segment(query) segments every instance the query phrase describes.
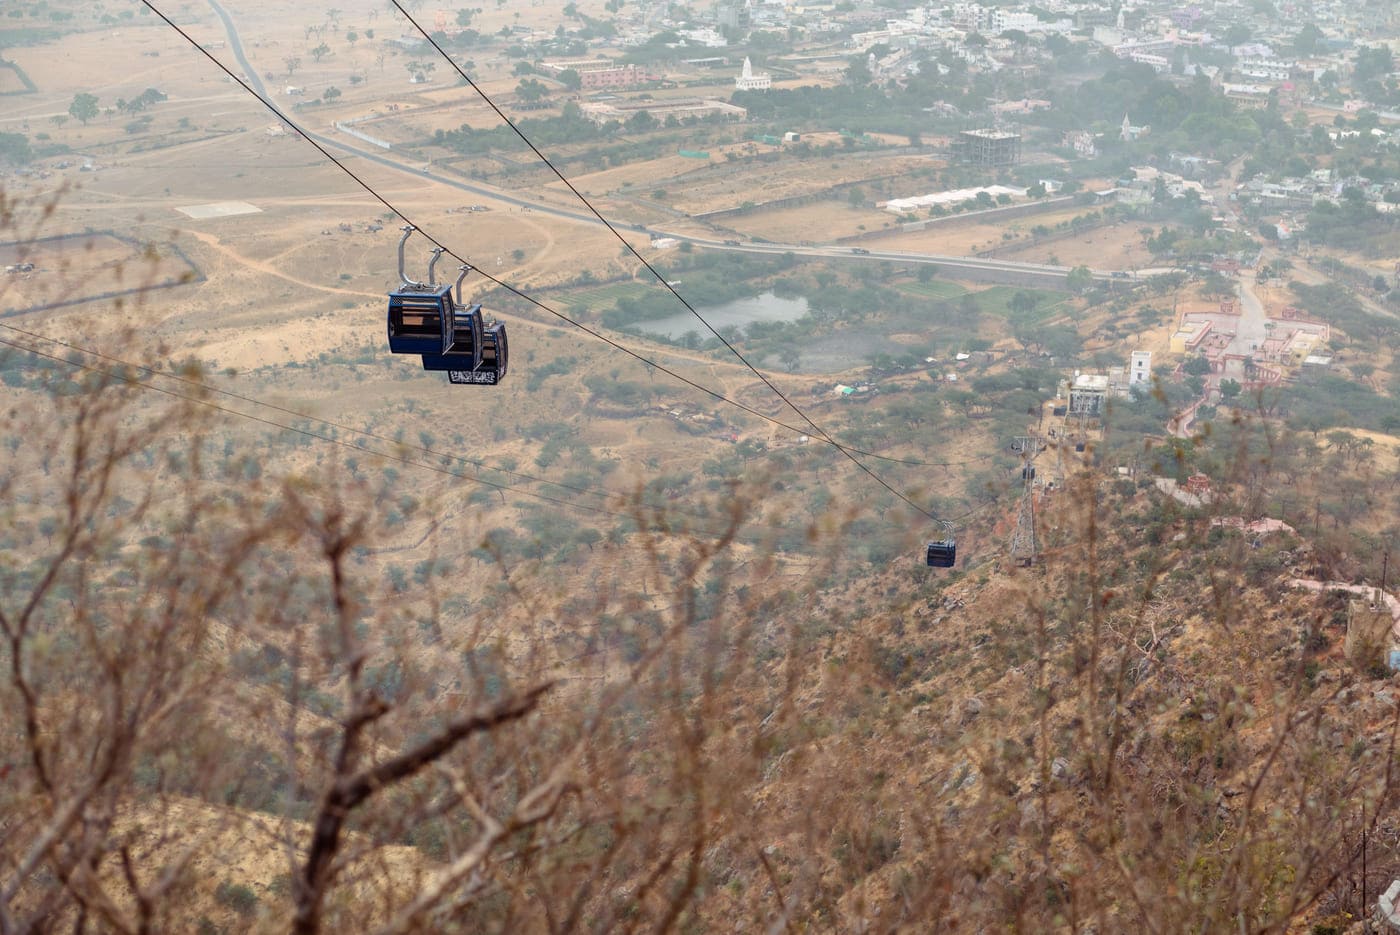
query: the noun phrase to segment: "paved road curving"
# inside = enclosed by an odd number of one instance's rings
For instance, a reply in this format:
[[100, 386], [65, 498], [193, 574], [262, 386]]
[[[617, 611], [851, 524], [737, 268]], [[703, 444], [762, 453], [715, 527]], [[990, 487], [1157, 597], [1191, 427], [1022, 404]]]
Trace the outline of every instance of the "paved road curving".
[[[758, 254], [784, 254], [872, 262], [892, 261], [904, 263], [936, 265], [950, 274], [950, 278], [1062, 289], [1069, 267], [981, 258], [881, 250], [855, 251], [848, 247], [812, 246], [779, 243], [729, 242], [640, 226], [614, 224], [614, 228], [667, 237], [712, 249]], [[524, 198], [490, 186], [468, 182], [404, 164], [377, 152], [362, 149], [339, 139], [319, 134], [297, 124], [306, 135], [320, 145], [337, 149], [376, 164], [466, 192], [500, 201], [541, 214], [591, 224], [603, 223], [588, 211], [575, 211]], [[247, 83], [269, 107], [281, 117], [283, 113], [272, 101], [256, 70], [247, 57], [232, 18], [217, 0], [206, 0], [222, 22], [232, 51], [247, 77]], [[1119, 280], [1125, 275], [1120, 272], [1095, 270], [1094, 277], [1101, 280]]]

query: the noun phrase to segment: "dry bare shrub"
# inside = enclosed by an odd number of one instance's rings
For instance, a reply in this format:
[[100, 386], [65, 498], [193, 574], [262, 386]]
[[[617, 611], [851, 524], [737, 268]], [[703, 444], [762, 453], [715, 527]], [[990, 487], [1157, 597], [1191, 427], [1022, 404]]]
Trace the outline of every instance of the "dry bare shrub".
[[[748, 864], [754, 842], [741, 823], [772, 762], [771, 739], [788, 721], [796, 669], [775, 686], [790, 634], [772, 620], [795, 596], [764, 587], [775, 566], [762, 549], [734, 562], [734, 538], [754, 509], [753, 493], [732, 489], [714, 513], [719, 533], [687, 533], [667, 514], [634, 500], [633, 576], [598, 589], [585, 605], [542, 606], [533, 581], [541, 567], [501, 568], [504, 612], [443, 619], [435, 583], [404, 599], [371, 573], [394, 486], [375, 487], [340, 470], [250, 475], [247, 458], [215, 456], [234, 427], [217, 420], [197, 369], [180, 373], [176, 397], [162, 377], [106, 366], [72, 375], [59, 367], [46, 392], [31, 390], [6, 415], [5, 436], [25, 442], [0, 479], [11, 512], [6, 554], [27, 559], [6, 569], [0, 612], [7, 667], [3, 703], [20, 714], [6, 738], [5, 929], [41, 931], [69, 923], [123, 931], [181, 928], [222, 909], [302, 932], [370, 925], [388, 931], [592, 929], [679, 925], [713, 884], [715, 859], [737, 833]], [[585, 661], [567, 659], [570, 634], [587, 634], [604, 649]]]
[[[1047, 519], [1059, 527], [1040, 567], [1015, 572], [980, 554], [967, 574], [943, 580], [901, 566], [852, 572], [841, 543], [859, 512], [813, 511], [806, 562], [781, 553], [763, 522], [783, 510], [761, 478], [728, 487], [696, 514], [667, 508], [642, 491], [615, 506], [635, 531], [599, 547], [587, 584], [484, 538], [467, 491], [434, 477], [412, 584], [393, 576], [407, 484], [293, 450], [206, 405], [220, 398], [196, 367], [169, 376], [117, 364], [149, 352], [131, 339], [107, 343], [110, 354], [30, 368], [3, 413], [0, 709], [8, 713], [0, 740], [0, 931], [176, 931], [235, 925], [258, 931], [508, 932], [749, 931], [1274, 931], [1351, 910], [1395, 869], [1395, 705], [1316, 643], [1332, 610], [1321, 602], [1284, 605], [1283, 575], [1197, 514], [1083, 470]], [[1244, 438], [1222, 457], [1220, 515], [1268, 504], [1285, 440]]]

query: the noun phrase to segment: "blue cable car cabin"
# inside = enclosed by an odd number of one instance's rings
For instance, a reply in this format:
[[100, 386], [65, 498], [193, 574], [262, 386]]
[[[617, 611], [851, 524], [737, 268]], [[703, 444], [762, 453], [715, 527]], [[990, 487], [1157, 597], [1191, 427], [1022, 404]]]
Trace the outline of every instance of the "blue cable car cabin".
[[423, 369], [431, 371], [460, 372], [474, 372], [480, 367], [484, 342], [481, 309], [478, 304], [468, 307], [454, 306], [449, 327], [445, 328], [441, 338], [441, 346], [437, 353], [422, 355]]
[[398, 250], [400, 289], [389, 293], [388, 330], [391, 352], [420, 354], [424, 370], [446, 372], [452, 384], [497, 384], [506, 372], [508, 354], [504, 324], [497, 322], [484, 326], [480, 303], [467, 306], [461, 302], [462, 284], [472, 267], [462, 264], [455, 286], [435, 282], [434, 269], [444, 250], [435, 247], [428, 268], [428, 283], [409, 280], [404, 270], [404, 247], [415, 228], [410, 225], [404, 227]]
[[505, 376], [508, 366], [508, 345], [505, 324], [494, 320], [485, 330], [482, 358], [480, 369], [490, 369], [495, 371], [498, 381]]
[[475, 369], [467, 369], [462, 366], [464, 360], [447, 355], [423, 355], [423, 366], [425, 370], [447, 372], [450, 383], [462, 385], [496, 385], [504, 378], [508, 365], [508, 347], [505, 325], [500, 322], [493, 322], [483, 329], [480, 359]]
[[400, 354], [436, 354], [442, 352], [454, 308], [451, 285], [436, 283], [434, 269], [443, 251], [441, 247], [435, 248], [428, 266], [428, 283], [410, 280], [405, 273], [405, 245], [415, 228], [407, 224], [398, 246], [398, 270], [401, 282], [400, 287], [388, 294], [387, 328], [390, 352]]
[[390, 351], [397, 354], [437, 354], [442, 352], [447, 324], [454, 317], [450, 283], [424, 287], [417, 284], [407, 284], [388, 295], [387, 329]]
[[932, 541], [927, 544], [926, 553], [926, 564], [930, 567], [952, 568], [956, 560], [956, 542], [951, 538], [942, 540]]

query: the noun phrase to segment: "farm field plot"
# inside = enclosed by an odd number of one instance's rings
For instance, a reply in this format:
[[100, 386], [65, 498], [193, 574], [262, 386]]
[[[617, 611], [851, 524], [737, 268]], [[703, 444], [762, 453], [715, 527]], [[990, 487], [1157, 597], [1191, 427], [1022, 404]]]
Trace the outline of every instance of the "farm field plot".
[[1072, 266], [1085, 265], [1095, 269], [1127, 269], [1151, 267], [1160, 264], [1145, 247], [1140, 231], [1144, 225], [1139, 222], [1128, 221], [1082, 231], [1075, 235], [1037, 245], [1020, 248], [1013, 246], [998, 254], [999, 258], [1038, 263], [1047, 263], [1055, 260], [1059, 265]]
[[[914, 282], [898, 283], [895, 288], [902, 292], [925, 299], [944, 300], [970, 295], [979, 312], [1006, 317], [1014, 317], [1038, 321], [1050, 318], [1068, 301], [1068, 295], [1058, 291], [1009, 286], [995, 286], [979, 289], [948, 281], [932, 281], [925, 283]], [[1019, 312], [1011, 306], [1016, 295], [1027, 297], [1035, 303], [1030, 312]]]
[[[975, 300], [980, 311], [984, 313], [1038, 322], [1055, 317], [1059, 310], [1068, 301], [1068, 295], [1060, 292], [1008, 286], [994, 286], [975, 294]], [[1021, 312], [1012, 308], [1012, 302], [1018, 294], [1030, 297], [1036, 303], [1029, 311]]]
[[934, 227], [929, 230], [886, 235], [871, 243], [883, 250], [929, 253], [962, 256], [971, 255], [1002, 243], [1002, 234], [1005, 228], [993, 223], [943, 228]]
[[202, 277], [200, 271], [179, 252], [170, 247], [145, 246], [135, 240], [108, 232], [52, 237], [25, 245], [0, 244], [0, 266], [7, 268], [0, 286], [0, 315], [20, 315], [42, 309], [75, 306], [100, 299], [108, 299], [192, 282]]
[[630, 281], [565, 293], [559, 297], [558, 301], [576, 312], [586, 310], [598, 311], [611, 307], [621, 299], [633, 300], [644, 298], [650, 295], [662, 296], [665, 292], [657, 285], [649, 285]]
[[11, 96], [22, 94], [29, 90], [21, 77], [19, 72], [12, 63], [6, 63], [0, 66], [0, 94]]
[[759, 210], [740, 216], [725, 219], [719, 222], [738, 231], [748, 237], [759, 237], [780, 242], [827, 241], [856, 236], [867, 231], [893, 227], [896, 223], [892, 217], [881, 212], [833, 199], [795, 207], [770, 210]]
[[[708, 172], [687, 178], [685, 187], [672, 192], [667, 204], [691, 215], [739, 207], [748, 202], [760, 202], [795, 196], [819, 194], [837, 186], [890, 175], [910, 174], [935, 168], [938, 164], [926, 156], [895, 155], [886, 156], [876, 153], [838, 154], [829, 159], [797, 157], [783, 153], [771, 163], [739, 154], [733, 162], [714, 164]], [[728, 149], [743, 154], [743, 144]]]
[[[436, 132], [457, 130], [464, 125], [483, 130], [504, 126], [499, 116], [471, 88], [461, 87], [419, 87], [415, 90], [400, 91], [385, 97], [381, 88], [378, 95], [367, 99], [368, 91], [352, 91], [349, 101], [334, 111], [335, 119], [345, 122], [354, 121], [353, 126], [374, 136], [399, 145], [416, 146], [431, 142]], [[494, 97], [507, 95], [513, 87], [510, 83], [489, 80], [480, 82], [481, 89]], [[552, 110], [530, 115], [534, 117], [550, 115]], [[529, 152], [522, 142], [517, 150], [522, 153]]]
[[[181, 86], [187, 98], [223, 92], [228, 87], [212, 65], [197, 70], [190, 69], [192, 50], [177, 34], [149, 23], [130, 24], [118, 33], [106, 30], [63, 35], [61, 42], [62, 54], [53, 54], [61, 45], [55, 42], [26, 46], [6, 46], [6, 57], [18, 63], [38, 88], [37, 94], [12, 97], [4, 109], [9, 115], [51, 110], [55, 102], [62, 100], [62, 113], [75, 92], [86, 90], [87, 76], [97, 73], [116, 77], [116, 82], [103, 86], [103, 96], [134, 98], [151, 86]], [[80, 132], [89, 138], [121, 130], [121, 124], [101, 118]], [[188, 73], [180, 77], [182, 67]]]
[[[693, 184], [721, 163], [713, 158], [706, 160], [683, 156], [673, 152], [650, 160], [582, 174], [570, 178], [571, 183], [580, 191], [590, 196], [627, 191], [631, 194], [651, 194], [659, 190], [683, 189]], [[547, 186], [551, 190], [562, 192], [566, 190], [562, 183], [556, 181]]]
[[939, 281], [935, 280], [927, 282], [915, 282], [901, 283], [896, 286], [900, 291], [923, 298], [936, 299], [954, 298], [969, 291], [965, 286], [949, 281]]

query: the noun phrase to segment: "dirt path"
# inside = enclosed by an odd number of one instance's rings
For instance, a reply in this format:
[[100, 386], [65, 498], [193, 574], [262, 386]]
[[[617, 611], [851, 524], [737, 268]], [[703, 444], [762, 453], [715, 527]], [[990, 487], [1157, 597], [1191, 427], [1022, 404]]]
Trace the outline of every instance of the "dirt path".
[[226, 246], [214, 235], [198, 231], [186, 230], [185, 233], [238, 264], [242, 266], [305, 288], [327, 293], [362, 298], [382, 299], [382, 294], [326, 286], [294, 277], [265, 262], [249, 258]]
[[1287, 582], [1290, 587], [1316, 592], [1331, 591], [1340, 591], [1368, 598], [1380, 592], [1382, 601], [1393, 619], [1392, 635], [1400, 639], [1400, 600], [1388, 592], [1381, 593], [1379, 588], [1366, 585], [1358, 585], [1340, 581], [1323, 581], [1311, 579], [1292, 578]]
[[556, 244], [556, 238], [547, 225], [543, 225], [532, 219], [526, 219], [523, 215], [519, 223], [540, 234], [544, 239], [544, 244], [535, 256], [525, 268], [538, 266], [542, 269], [549, 269], [541, 263], [549, 256]]

